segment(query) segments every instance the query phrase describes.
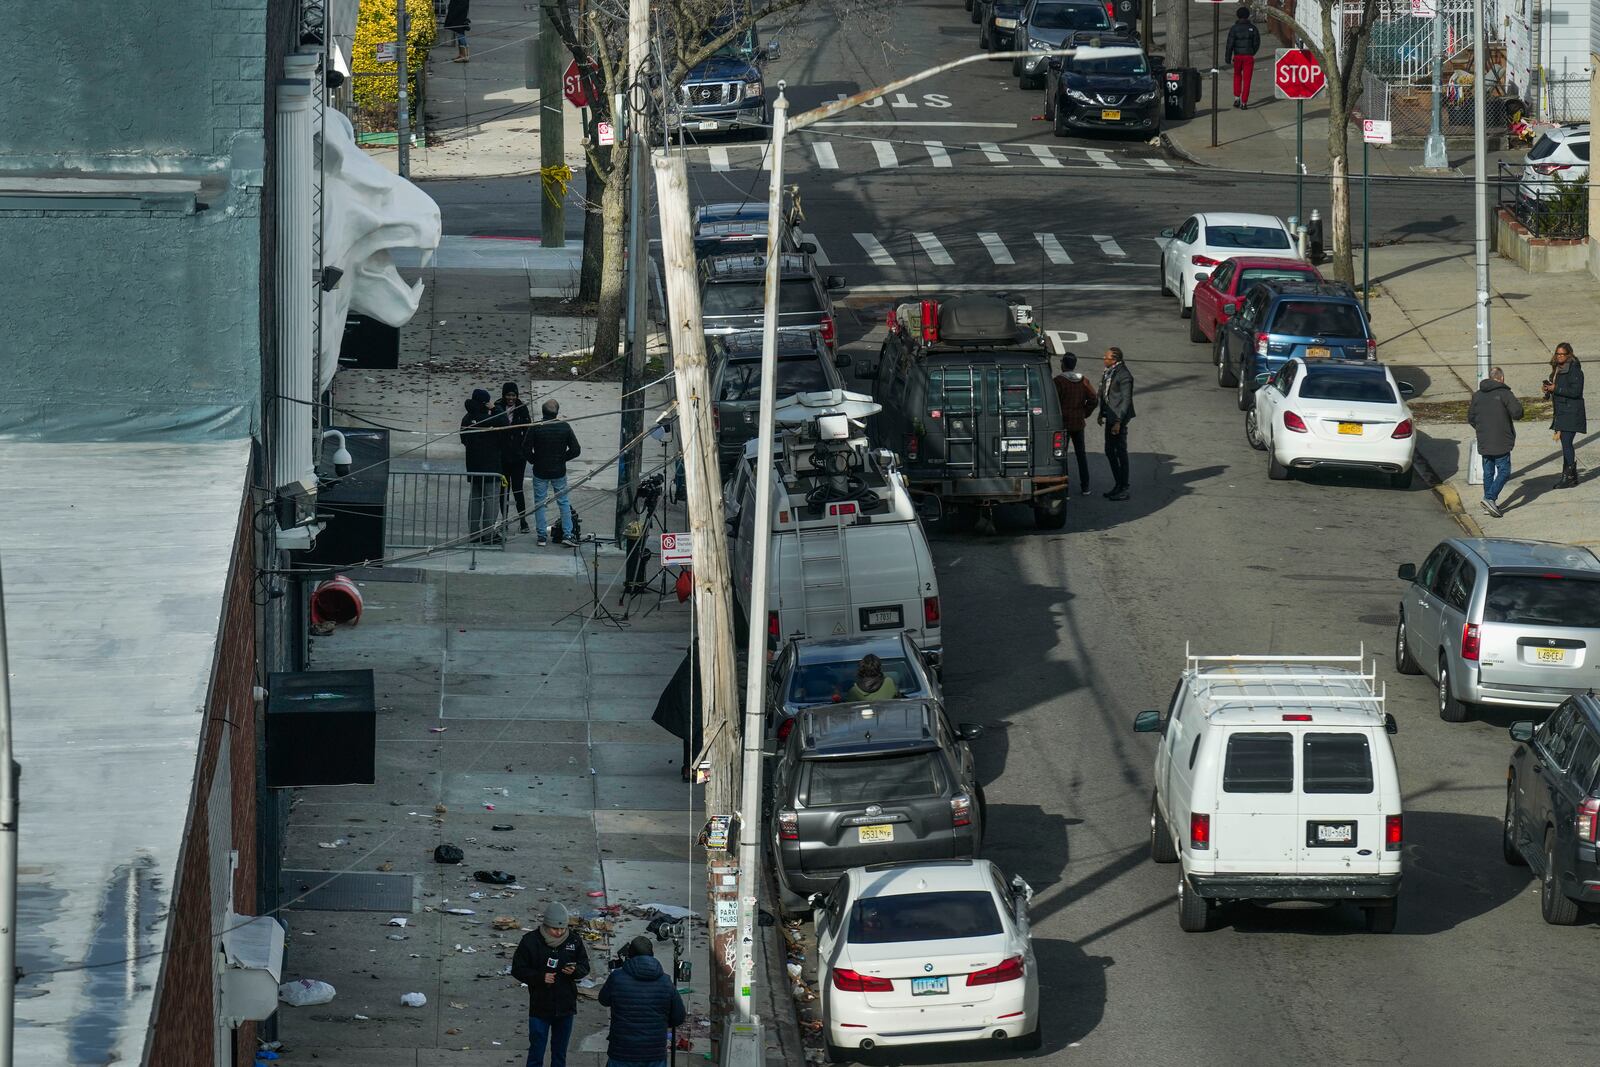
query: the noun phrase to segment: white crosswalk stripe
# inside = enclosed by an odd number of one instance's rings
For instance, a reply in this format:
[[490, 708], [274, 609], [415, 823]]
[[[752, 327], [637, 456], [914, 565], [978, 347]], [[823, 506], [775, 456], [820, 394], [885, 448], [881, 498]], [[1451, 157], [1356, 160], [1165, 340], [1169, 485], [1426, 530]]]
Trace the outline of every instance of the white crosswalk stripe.
[[931, 163], [934, 167], [947, 168], [952, 167], [952, 161], [942, 142], [931, 140], [923, 142], [929, 154]]
[[1009, 158], [995, 143], [980, 142], [977, 146], [982, 152], [989, 163], [1004, 164], [1010, 162]]
[[977, 236], [985, 247], [994, 263], [1001, 265], [1011, 265], [1015, 262], [1011, 254], [997, 233], [989, 232], [979, 232]]
[[1173, 171], [1174, 169], [1168, 161], [1162, 158], [1156, 157], [1147, 157], [1144, 161], [1148, 165], [1154, 169], [1162, 171]]
[[1087, 149], [1086, 154], [1090, 160], [1102, 168], [1109, 169], [1121, 169], [1118, 164], [1112, 161], [1109, 156], [1104, 150], [1092, 149]]
[[1073, 261], [1061, 244], [1058, 238], [1053, 233], [1035, 233], [1034, 236], [1051, 263], [1055, 265], [1070, 265]]
[[867, 254], [873, 264], [880, 266], [893, 266], [895, 262], [893, 258], [874, 235], [867, 233], [856, 233], [852, 235]]
[[1090, 235], [1100, 246], [1102, 250], [1107, 256], [1122, 257], [1126, 255], [1118, 243], [1111, 235]]
[[894, 147], [889, 141], [873, 140], [872, 145], [876, 155], [878, 168], [896, 168], [899, 164]]
[[935, 265], [946, 266], [953, 265], [953, 260], [942, 244], [934, 234], [929, 232], [918, 232], [913, 235], [927, 255], [930, 262]]
[[723, 146], [709, 146], [707, 154], [712, 170], [724, 173], [730, 169], [730, 161], [727, 148]]
[[1028, 146], [1032, 152], [1045, 166], [1058, 168], [1062, 166], [1061, 160], [1054, 155], [1046, 145], [1033, 144]]
[[818, 166], [822, 169], [839, 169], [833, 146], [827, 142], [818, 140], [811, 142]]
[[802, 231], [801, 236], [802, 241], [811, 243], [817, 249], [812, 255], [816, 265], [825, 267], [831, 265], [831, 261], [826, 254], [820, 241], [814, 234]]
[[[1009, 145], [989, 142], [895, 139], [845, 139], [820, 138], [787, 147], [784, 170], [798, 174], [810, 170], [862, 171], [903, 167], [930, 167], [938, 169], [997, 166], [1011, 168], [1125, 170], [1135, 167], [1148, 175], [1177, 176], [1183, 171], [1166, 159], [1103, 149], [1052, 143], [1020, 143]], [[691, 145], [688, 149], [692, 164], [718, 172], [771, 169], [768, 146], [754, 144]]]

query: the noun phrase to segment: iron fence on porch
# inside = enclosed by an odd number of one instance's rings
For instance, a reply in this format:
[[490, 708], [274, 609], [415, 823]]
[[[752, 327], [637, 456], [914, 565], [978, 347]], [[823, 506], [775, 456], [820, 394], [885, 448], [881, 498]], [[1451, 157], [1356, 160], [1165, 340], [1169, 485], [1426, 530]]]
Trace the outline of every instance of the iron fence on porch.
[[1498, 166], [1498, 207], [1511, 213], [1533, 238], [1577, 240], [1586, 237], [1588, 232], [1588, 186], [1584, 180], [1566, 181], [1554, 175], [1528, 180], [1524, 178], [1524, 165], [1519, 162], [1501, 162]]

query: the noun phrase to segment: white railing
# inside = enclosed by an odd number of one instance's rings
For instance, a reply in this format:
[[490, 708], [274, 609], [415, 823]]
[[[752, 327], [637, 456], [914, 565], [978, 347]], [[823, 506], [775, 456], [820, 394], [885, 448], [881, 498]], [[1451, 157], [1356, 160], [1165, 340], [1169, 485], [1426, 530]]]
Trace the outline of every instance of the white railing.
[[[1412, 81], [1430, 78], [1434, 59], [1435, 19], [1413, 16], [1409, 0], [1383, 0], [1369, 41], [1368, 66], [1378, 78], [1388, 81]], [[1444, 21], [1443, 55], [1446, 62], [1471, 49], [1473, 6], [1472, 0], [1434, 0]], [[1492, 42], [1502, 37], [1497, 0], [1485, 0], [1485, 23], [1487, 39]]]

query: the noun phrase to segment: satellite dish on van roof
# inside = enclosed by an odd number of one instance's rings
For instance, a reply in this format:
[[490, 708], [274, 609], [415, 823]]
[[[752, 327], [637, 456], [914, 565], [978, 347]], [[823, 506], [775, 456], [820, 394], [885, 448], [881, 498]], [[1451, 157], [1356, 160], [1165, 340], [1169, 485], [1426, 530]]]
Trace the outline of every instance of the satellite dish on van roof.
[[844, 415], [853, 420], [859, 420], [882, 411], [882, 407], [868, 395], [841, 390], [826, 390], [795, 394], [779, 402], [775, 409], [774, 418], [778, 425], [798, 425], [810, 422], [823, 415]]

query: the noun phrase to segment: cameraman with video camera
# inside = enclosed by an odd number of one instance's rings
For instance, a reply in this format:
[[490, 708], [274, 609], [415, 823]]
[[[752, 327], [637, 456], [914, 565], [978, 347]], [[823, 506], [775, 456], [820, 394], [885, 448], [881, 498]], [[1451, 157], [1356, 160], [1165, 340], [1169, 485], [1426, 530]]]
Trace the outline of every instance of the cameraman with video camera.
[[651, 940], [639, 935], [623, 948], [621, 964], [611, 972], [599, 995], [600, 1004], [611, 1008], [607, 1067], [666, 1067], [668, 1032], [686, 1021], [685, 1007], [673, 981], [654, 957]]
[[530, 1045], [526, 1067], [543, 1067], [545, 1047], [548, 1040], [551, 1067], [566, 1067], [566, 1058], [577, 1009], [577, 983], [590, 973], [590, 963], [580, 933], [571, 927], [568, 910], [560, 902], [551, 902], [546, 908], [539, 928], [524, 935], [515, 951], [511, 965], [511, 976], [528, 988]]

